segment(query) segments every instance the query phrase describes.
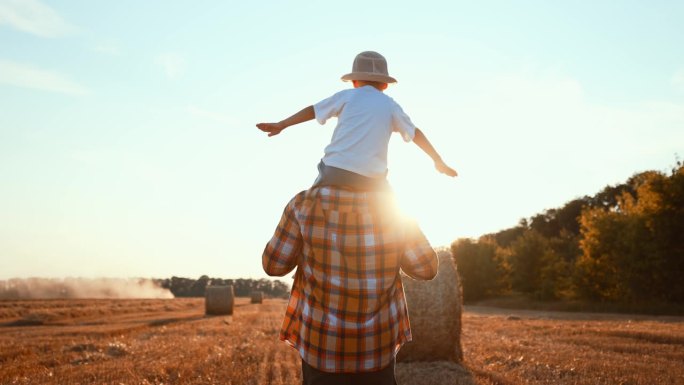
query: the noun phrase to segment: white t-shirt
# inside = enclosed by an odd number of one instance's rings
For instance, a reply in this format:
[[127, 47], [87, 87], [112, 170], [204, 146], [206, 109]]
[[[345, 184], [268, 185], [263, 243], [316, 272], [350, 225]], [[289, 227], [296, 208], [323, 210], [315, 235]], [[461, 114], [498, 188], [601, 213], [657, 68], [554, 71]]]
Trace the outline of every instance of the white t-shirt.
[[368, 177], [385, 177], [387, 170], [387, 157], [389, 140], [392, 132], [399, 132], [407, 143], [415, 136], [415, 127], [410, 119], [393, 99], [370, 85], [357, 88], [344, 90], [314, 105], [315, 117], [320, 124], [324, 124], [330, 117], [337, 117], [338, 121], [330, 143], [325, 149], [325, 153], [322, 159], [326, 165], [343, 169]]

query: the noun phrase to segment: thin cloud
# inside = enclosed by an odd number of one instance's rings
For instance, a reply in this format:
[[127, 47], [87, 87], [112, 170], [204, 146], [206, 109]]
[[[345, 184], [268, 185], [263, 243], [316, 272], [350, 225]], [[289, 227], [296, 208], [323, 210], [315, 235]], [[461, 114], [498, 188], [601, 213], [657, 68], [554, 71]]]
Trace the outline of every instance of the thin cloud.
[[71, 80], [67, 77], [57, 72], [41, 69], [20, 63], [4, 60], [0, 60], [0, 84], [10, 85], [19, 87], [36, 89], [66, 94], [73, 95], [84, 95], [89, 93], [88, 89]]
[[122, 53], [122, 51], [119, 44], [115, 42], [111, 41], [103, 41], [105, 42], [100, 42], [94, 45], [93, 48], [94, 51], [100, 53], [111, 56], [120, 56]]
[[174, 79], [181, 75], [185, 69], [185, 61], [183, 57], [175, 53], [163, 53], [165, 54], [160, 54], [155, 57], [154, 62], [159, 66], [161, 66], [165, 73], [169, 78]]
[[77, 30], [77, 28], [67, 22], [53, 9], [37, 0], [0, 0], [0, 25], [7, 25], [18, 30], [28, 33], [43, 37], [52, 38], [67, 35]]

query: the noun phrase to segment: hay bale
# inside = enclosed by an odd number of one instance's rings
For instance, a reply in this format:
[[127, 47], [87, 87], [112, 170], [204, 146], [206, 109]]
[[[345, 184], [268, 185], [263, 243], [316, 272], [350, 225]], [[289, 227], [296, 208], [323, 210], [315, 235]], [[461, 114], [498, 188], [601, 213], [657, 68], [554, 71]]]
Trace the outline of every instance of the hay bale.
[[251, 296], [251, 303], [254, 304], [262, 304], [264, 296], [262, 291], [252, 291]]
[[462, 303], [461, 287], [455, 265], [449, 250], [438, 251], [439, 261], [439, 269], [437, 277], [430, 281], [416, 281], [406, 276], [402, 278], [409, 311], [409, 318], [413, 337], [413, 341], [405, 344], [398, 353], [397, 358], [398, 362], [423, 361], [444, 361], [460, 362], [464, 359], [461, 346], [461, 325]]
[[205, 292], [205, 314], [210, 315], [233, 315], [234, 299], [234, 292], [232, 284], [227, 286], [207, 286]]

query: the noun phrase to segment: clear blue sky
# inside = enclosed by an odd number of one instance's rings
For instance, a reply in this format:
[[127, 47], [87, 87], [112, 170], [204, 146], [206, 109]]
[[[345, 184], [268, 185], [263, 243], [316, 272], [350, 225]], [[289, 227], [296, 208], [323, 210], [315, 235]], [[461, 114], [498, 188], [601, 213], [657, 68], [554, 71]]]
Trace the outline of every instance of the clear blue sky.
[[403, 210], [415, 217], [434, 246], [447, 245], [458, 237], [474, 237], [515, 225], [518, 220], [621, 181], [638, 171], [669, 168], [684, 151], [684, 1], [446, 1], [442, 2], [186, 1], [68, 1], [0, 0], [0, 278], [36, 276], [166, 277], [171, 276], [263, 277], [259, 257], [288, 199], [314, 181], [317, 164], [334, 128], [334, 120], [323, 127], [312, 121], [289, 129], [278, 137], [267, 138], [253, 126], [256, 122], [279, 120], [346, 87], [338, 78], [350, 70], [354, 55], [365, 50], [377, 50], [388, 59], [390, 73], [400, 81], [386, 92], [398, 101], [444, 157], [461, 175], [454, 180], [438, 174], [417, 147], [394, 137], [390, 147], [390, 179]]

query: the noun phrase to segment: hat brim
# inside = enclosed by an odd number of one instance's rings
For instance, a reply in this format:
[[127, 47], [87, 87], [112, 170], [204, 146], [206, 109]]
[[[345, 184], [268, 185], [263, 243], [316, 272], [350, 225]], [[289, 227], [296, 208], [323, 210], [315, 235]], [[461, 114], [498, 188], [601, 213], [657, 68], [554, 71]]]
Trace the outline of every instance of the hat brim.
[[366, 72], [352, 72], [341, 77], [341, 80], [346, 81], [358, 80], [363, 81], [370, 81], [384, 83], [397, 83], [397, 80], [391, 76], [374, 73]]

